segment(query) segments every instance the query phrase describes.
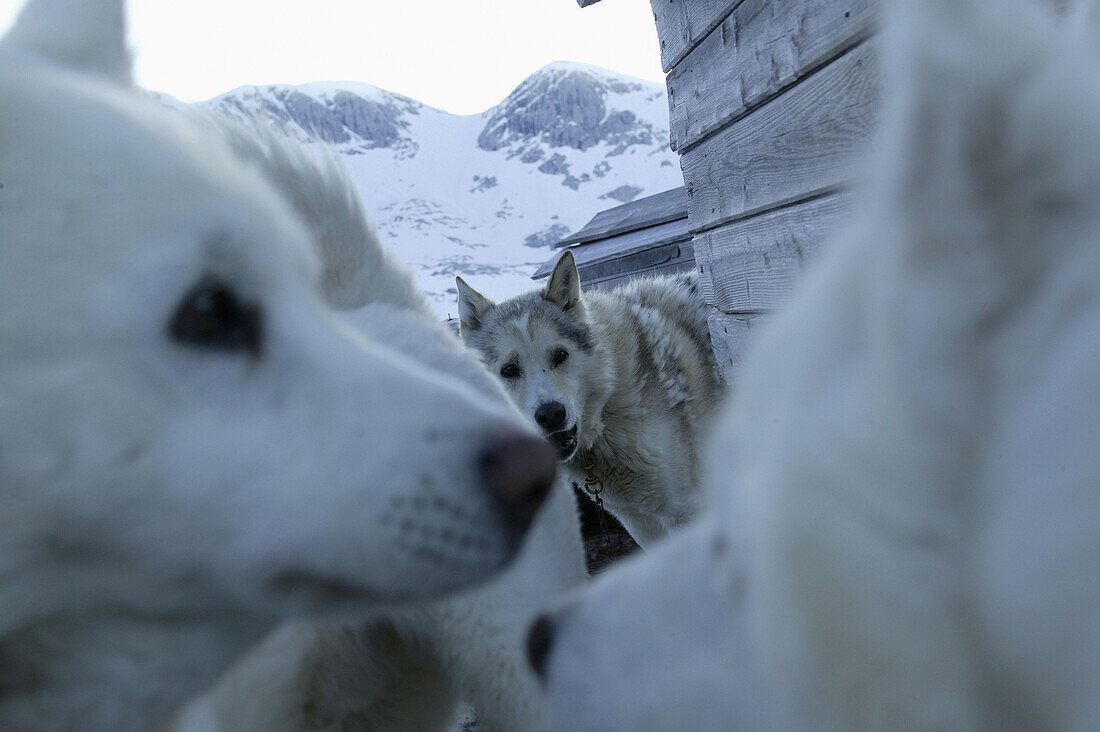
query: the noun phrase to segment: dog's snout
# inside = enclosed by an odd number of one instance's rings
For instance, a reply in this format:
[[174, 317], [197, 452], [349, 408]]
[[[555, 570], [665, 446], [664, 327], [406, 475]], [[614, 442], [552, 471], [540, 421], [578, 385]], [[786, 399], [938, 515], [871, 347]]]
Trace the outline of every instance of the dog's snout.
[[548, 432], [558, 431], [564, 429], [566, 417], [566, 410], [564, 405], [559, 402], [547, 402], [540, 405], [536, 410], [534, 414], [534, 418], [537, 424], [544, 430]]
[[501, 508], [503, 514], [512, 529], [520, 535], [527, 529], [549, 491], [556, 476], [557, 462], [551, 446], [543, 439], [522, 434], [497, 440], [484, 450], [480, 459], [480, 468], [486, 484]]
[[545, 681], [547, 661], [553, 644], [555, 627], [553, 621], [549, 615], [540, 615], [533, 623], [527, 635], [526, 647], [528, 662], [533, 670], [541, 680]]

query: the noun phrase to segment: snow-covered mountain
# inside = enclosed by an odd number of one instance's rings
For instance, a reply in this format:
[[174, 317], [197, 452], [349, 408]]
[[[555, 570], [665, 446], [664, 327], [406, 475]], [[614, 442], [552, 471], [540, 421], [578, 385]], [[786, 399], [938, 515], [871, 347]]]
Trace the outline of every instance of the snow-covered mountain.
[[683, 184], [678, 159], [668, 146], [668, 112], [664, 86], [590, 66], [560, 62], [547, 66], [530, 76], [499, 105], [477, 115], [456, 116], [392, 92], [360, 83], [329, 82], [295, 86], [242, 87], [206, 103], [243, 121], [264, 120], [305, 141], [326, 144], [343, 155], [382, 236], [417, 273], [419, 281], [439, 315], [455, 314], [454, 275], [460, 274], [492, 298], [503, 299], [533, 286], [529, 275], [552, 254], [549, 245], [581, 227], [599, 210]]

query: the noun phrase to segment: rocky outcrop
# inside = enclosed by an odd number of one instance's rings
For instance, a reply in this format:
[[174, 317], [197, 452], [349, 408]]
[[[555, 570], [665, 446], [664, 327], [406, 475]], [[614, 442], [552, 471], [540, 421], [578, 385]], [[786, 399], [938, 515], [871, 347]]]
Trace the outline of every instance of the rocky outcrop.
[[336, 145], [352, 143], [363, 149], [394, 147], [405, 140], [408, 123], [404, 116], [418, 113], [419, 103], [396, 94], [379, 90], [377, 99], [368, 99], [353, 92], [341, 89], [321, 94], [309, 94], [295, 87], [272, 86], [268, 87], [243, 87], [213, 101], [214, 108], [242, 119], [261, 119], [291, 133], [298, 132], [300, 136]]
[[552, 223], [541, 230], [526, 237], [523, 245], [534, 248], [552, 247], [558, 242], [565, 238], [571, 231], [570, 227], [562, 223]]
[[608, 76], [578, 65], [559, 63], [548, 66], [529, 77], [503, 102], [488, 113], [486, 123], [478, 139], [478, 146], [485, 150], [495, 151], [512, 144], [537, 141], [551, 148], [565, 147], [582, 151], [601, 143], [613, 145], [652, 144], [655, 130], [648, 124], [639, 120], [632, 110], [612, 108], [616, 96], [646, 90], [642, 84]]
[[644, 189], [639, 186], [625, 184], [599, 196], [600, 199], [610, 199], [618, 201], [622, 203], [626, 203], [631, 201], [639, 195]]

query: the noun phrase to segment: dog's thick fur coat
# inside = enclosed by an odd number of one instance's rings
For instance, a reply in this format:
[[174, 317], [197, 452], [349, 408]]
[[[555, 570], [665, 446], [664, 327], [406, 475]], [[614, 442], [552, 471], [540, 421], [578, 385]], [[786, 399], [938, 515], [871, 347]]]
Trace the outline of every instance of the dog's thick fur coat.
[[[1072, 24], [1024, 0], [893, 1], [883, 41], [889, 94], [872, 176], [853, 225], [838, 239], [786, 309], [751, 348], [734, 402], [720, 421], [706, 479], [720, 508], [712, 522], [616, 572], [550, 620], [555, 640], [545, 661], [550, 699], [562, 729], [658, 729], [677, 713], [676, 726], [690, 729], [951, 730], [1100, 728], [1100, 227], [1100, 57], [1095, 26]], [[637, 650], [638, 638], [654, 639], [644, 653]]]
[[[535, 519], [518, 558], [496, 581], [455, 597], [389, 611], [362, 622], [296, 622], [279, 629], [232, 668], [210, 692], [187, 706], [173, 728], [199, 731], [327, 729], [438, 730], [451, 724], [462, 702], [473, 706], [483, 730], [537, 730], [543, 726], [542, 697], [524, 654], [525, 631], [532, 619], [586, 579], [574, 497], [564, 481], [559, 481]], [[314, 235], [324, 267], [323, 294], [348, 324], [393, 348], [421, 366], [448, 370], [491, 404], [505, 399], [502, 386], [432, 313], [409, 271], [379, 244], [344, 168], [333, 159], [267, 130], [250, 131], [229, 120], [210, 118], [205, 121], [230, 140], [237, 154], [258, 166], [295, 206]], [[428, 450], [416, 459], [430, 462], [434, 457]]]
[[[154, 101], [131, 86], [120, 0], [33, 0], [0, 43], [0, 723], [3, 729], [148, 729], [216, 678], [237, 656], [285, 620], [312, 615], [365, 614], [404, 600], [434, 598], [484, 581], [516, 555], [525, 527], [486, 485], [483, 451], [510, 439], [542, 447], [543, 441], [457, 344], [448, 348], [458, 364], [437, 369], [393, 346], [396, 329], [408, 343], [423, 332], [441, 354], [439, 329], [405, 307], [378, 306], [376, 327], [357, 333], [331, 313], [318, 290], [340, 286], [324, 277], [315, 250], [326, 236], [371, 238], [368, 231], [325, 232], [255, 164], [234, 153], [223, 136]], [[333, 244], [330, 259], [383, 257], [350, 241], [343, 253]], [[451, 375], [464, 370], [482, 377], [482, 389]]]
[[[590, 471], [603, 482], [602, 501], [644, 548], [695, 516], [702, 506], [698, 486], [698, 450], [703, 430], [722, 392], [696, 273], [640, 278], [610, 292], [582, 291], [573, 255], [567, 250], [559, 260], [545, 288], [495, 304], [458, 278], [460, 329], [465, 342], [480, 353], [489, 370], [500, 373], [519, 407], [551, 432], [574, 482], [582, 483]], [[563, 406], [560, 423], [548, 426], [540, 416], [549, 404]]]

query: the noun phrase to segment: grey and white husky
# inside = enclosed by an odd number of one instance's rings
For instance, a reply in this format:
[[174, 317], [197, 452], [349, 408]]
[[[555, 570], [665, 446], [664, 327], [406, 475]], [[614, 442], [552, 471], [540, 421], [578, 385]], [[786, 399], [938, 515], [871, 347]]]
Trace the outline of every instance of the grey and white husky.
[[503, 378], [514, 400], [546, 432], [575, 481], [594, 476], [602, 482], [607, 506], [643, 548], [691, 518], [698, 511], [697, 457], [700, 432], [722, 392], [696, 274], [638, 279], [610, 292], [581, 292], [580, 279], [571, 251], [564, 252], [545, 287], [496, 304], [457, 278], [461, 334], [466, 344], [478, 350], [488, 367]]

